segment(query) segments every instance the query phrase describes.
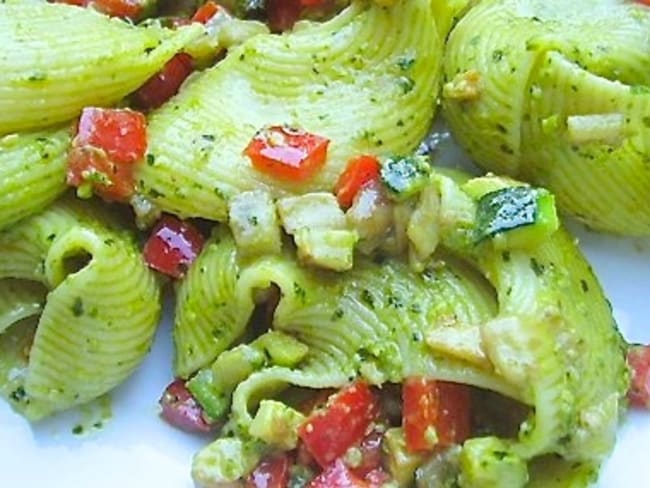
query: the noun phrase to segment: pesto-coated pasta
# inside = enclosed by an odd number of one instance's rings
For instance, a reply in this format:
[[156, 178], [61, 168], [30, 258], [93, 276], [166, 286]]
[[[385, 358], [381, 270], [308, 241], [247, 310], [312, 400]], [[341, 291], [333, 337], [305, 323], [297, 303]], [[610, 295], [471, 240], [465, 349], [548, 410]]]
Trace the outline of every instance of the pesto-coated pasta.
[[508, 174], [549, 188], [556, 196], [561, 208], [596, 229], [625, 234], [650, 234], [650, 212], [645, 204], [650, 194], [650, 175], [647, 170], [649, 149], [650, 76], [647, 67], [650, 62], [650, 11], [639, 3], [620, 0], [579, 1], [489, 0], [479, 4], [466, 15], [450, 35], [444, 70], [443, 108], [454, 135], [478, 163], [489, 170]]
[[[371, 2], [356, 1], [334, 19], [324, 23], [307, 23], [283, 35], [257, 35], [229, 51], [227, 57], [215, 66], [195, 76], [176, 97], [151, 115], [149, 123], [149, 164], [141, 166], [138, 176], [141, 193], [164, 210], [181, 215], [223, 220], [226, 216], [228, 198], [240, 192], [257, 188], [269, 190], [274, 196], [316, 190], [330, 190], [348, 159], [360, 153], [387, 154], [412, 152], [426, 133], [433, 117], [438, 87], [444, 37], [457, 8], [441, 3], [416, 0], [398, 2], [390, 8], [383, 8]], [[282, 181], [256, 171], [242, 152], [256, 132], [265, 126], [283, 124], [295, 126], [331, 139], [326, 165], [312, 179], [301, 183]]]
[[138, 27], [118, 19], [111, 19], [92, 10], [67, 5], [42, 2], [14, 2], [10, 0], [0, 3], [0, 73], [0, 135], [20, 130], [40, 128], [62, 122], [77, 116], [85, 106], [114, 104], [141, 85], [154, 74], [177, 52], [203, 31], [197, 24], [175, 31], [152, 27], [148, 28]]
[[[342, 275], [300, 268], [291, 253], [248, 260], [238, 256], [233, 239], [224, 231], [218, 232], [180, 290], [179, 313], [176, 325], [177, 364], [189, 366], [181, 374], [190, 374], [189, 362], [182, 359], [190, 351], [202, 350], [201, 357], [192, 356], [193, 368], [203, 367], [241, 334], [253, 308], [254, 293], [275, 283], [280, 288], [280, 301], [273, 318], [273, 329], [291, 335], [309, 348], [306, 356], [295, 368], [271, 364], [254, 366], [235, 389], [232, 398], [232, 426], [242, 439], [248, 439], [253, 409], [260, 398], [274, 397], [289, 385], [313, 388], [340, 387], [358, 376], [373, 384], [396, 382], [418, 375], [487, 388], [531, 406], [529, 417], [521, 427], [518, 439], [498, 440], [511, 455], [526, 462], [549, 453], [560, 456], [548, 463], [560, 471], [566, 463], [579, 463], [583, 473], [594, 473], [612, 447], [627, 380], [624, 344], [598, 283], [567, 232], [560, 229], [542, 244], [527, 250], [500, 250], [490, 242], [476, 243], [469, 228], [457, 225], [441, 228], [439, 250], [419, 274], [392, 258], [377, 262], [357, 259], [354, 269]], [[452, 185], [474, 201], [490, 191], [512, 185], [513, 181], [489, 176], [464, 182], [436, 174], [433, 184], [440, 187]], [[208, 309], [221, 321], [193, 320]], [[470, 449], [479, 442], [497, 442], [487, 438], [468, 445], [467, 457], [481, 451]], [[221, 449], [218, 444], [207, 448], [205, 456]], [[223, 283], [228, 283], [228, 295], [219, 292]], [[213, 374], [218, 375], [219, 359], [212, 365]], [[234, 309], [244, 313], [232, 321]], [[201, 460], [194, 471], [201, 478]], [[202, 297], [194, 302], [187, 297]], [[208, 285], [209, 293], [200, 293]]]
[[31, 214], [40, 212], [65, 191], [65, 171], [68, 146], [72, 137], [69, 128], [63, 128], [29, 133], [13, 134], [0, 138], [0, 230]]
[[0, 393], [9, 398], [11, 404], [29, 419], [36, 420], [56, 411], [86, 402], [107, 392], [126, 378], [139, 363], [149, 349], [160, 313], [160, 290], [153, 273], [146, 268], [131, 235], [89, 204], [64, 200], [0, 233], [0, 292]]

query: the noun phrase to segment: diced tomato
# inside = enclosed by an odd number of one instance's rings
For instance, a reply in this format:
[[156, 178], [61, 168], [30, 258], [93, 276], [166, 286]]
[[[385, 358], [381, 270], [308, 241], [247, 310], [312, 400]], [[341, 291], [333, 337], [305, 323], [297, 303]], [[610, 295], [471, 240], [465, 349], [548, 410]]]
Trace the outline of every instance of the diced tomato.
[[134, 20], [138, 18], [143, 13], [145, 1], [143, 0], [87, 0], [87, 5], [107, 15], [122, 18], [128, 18]]
[[632, 375], [630, 387], [628, 394], [629, 401], [632, 406], [650, 409], [650, 345], [643, 346], [639, 345], [630, 347], [628, 352], [627, 359], [632, 371]]
[[364, 438], [358, 448], [361, 453], [361, 463], [357, 466], [349, 466], [350, 471], [360, 478], [364, 478], [370, 473], [381, 467], [383, 433], [376, 430], [374, 430]]
[[368, 155], [362, 155], [350, 160], [345, 169], [341, 174], [334, 188], [334, 192], [340, 205], [346, 209], [351, 206], [356, 195], [360, 189], [370, 182], [378, 180], [380, 173], [380, 163], [376, 157]]
[[193, 71], [193, 59], [189, 54], [183, 53], [176, 53], [164, 66], [161, 70], [146, 81], [134, 94], [134, 100], [137, 105], [145, 109], [153, 109], [159, 107], [177, 93], [180, 87], [185, 80]]
[[330, 465], [318, 476], [309, 483], [308, 488], [370, 488], [370, 485], [365, 481], [357, 477], [350, 471], [342, 460], [338, 459]]
[[344, 389], [330, 398], [326, 408], [313, 412], [300, 427], [298, 433], [308, 450], [314, 457], [321, 467], [326, 467], [336, 459], [345, 454], [348, 448], [362, 441], [371, 423], [377, 418], [379, 411], [378, 400], [367, 383], [359, 381]]
[[159, 403], [162, 409], [161, 416], [172, 425], [187, 431], [196, 432], [209, 432], [213, 426], [206, 421], [202, 407], [197, 402], [186, 387], [185, 382], [181, 379], [175, 379], [166, 389], [159, 401]]
[[134, 193], [135, 186], [132, 165], [128, 164], [115, 163], [111, 161], [103, 150], [88, 146], [74, 147], [69, 151], [66, 176], [67, 184], [78, 188], [86, 185], [96, 194], [106, 200], [124, 202]]
[[258, 170], [279, 178], [297, 181], [307, 180], [325, 163], [329, 141], [327, 138], [317, 135], [283, 126], [274, 126], [259, 131], [252, 139], [244, 152], [251, 160], [254, 167]]
[[172, 216], [163, 216], [154, 228], [151, 235], [145, 244], [143, 253], [146, 264], [150, 267], [175, 278], [181, 278], [200, 252], [204, 243], [204, 239], [201, 233], [191, 224]]
[[77, 133], [68, 156], [67, 184], [78, 187], [87, 187], [106, 200], [117, 201], [125, 201], [134, 193], [135, 187], [133, 172], [133, 163], [143, 158], [147, 147], [146, 120], [143, 114], [127, 109], [107, 109], [90, 107], [84, 109], [80, 118]]
[[637, 2], [642, 4], [645, 5], [650, 6], [650, 0], [637, 0]]
[[142, 113], [128, 109], [109, 109], [90, 107], [83, 109], [78, 126], [78, 133], [72, 144], [76, 147], [91, 146], [105, 151], [109, 159], [115, 163], [133, 163], [144, 158], [147, 146], [146, 119]]
[[[407, 448], [412, 452], [428, 451], [437, 446], [444, 447], [462, 442], [469, 437], [470, 429], [470, 390], [464, 385], [437, 381], [420, 377], [407, 378], [403, 385], [403, 426], [405, 434]], [[435, 429], [434, 433], [429, 429]]]
[[286, 488], [289, 480], [289, 470], [290, 466], [289, 459], [286, 453], [276, 453], [263, 459], [249, 476], [246, 482], [246, 488]]
[[222, 8], [214, 2], [210, 0], [197, 9], [195, 13], [192, 18], [193, 21], [198, 22], [205, 24]]

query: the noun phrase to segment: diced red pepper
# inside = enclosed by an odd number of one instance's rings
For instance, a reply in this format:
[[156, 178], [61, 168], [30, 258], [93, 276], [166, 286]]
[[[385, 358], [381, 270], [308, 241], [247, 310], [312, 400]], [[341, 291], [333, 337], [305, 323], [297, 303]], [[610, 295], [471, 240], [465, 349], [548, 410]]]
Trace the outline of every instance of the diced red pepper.
[[135, 20], [143, 13], [145, 1], [141, 0], [89, 0], [86, 4], [107, 15], [117, 17]]
[[146, 119], [142, 113], [129, 109], [108, 109], [92, 107], [83, 109], [79, 122], [77, 135], [73, 143], [75, 147], [92, 146], [105, 151], [110, 160], [116, 163], [133, 163], [143, 159], [147, 148]]
[[204, 244], [204, 239], [201, 233], [190, 223], [171, 216], [163, 216], [154, 228], [151, 235], [145, 244], [143, 253], [145, 261], [148, 266], [174, 278], [181, 278], [199, 254]]
[[336, 459], [344, 455], [348, 448], [360, 443], [365, 436], [370, 424], [377, 418], [379, 411], [378, 399], [367, 383], [359, 381], [333, 395], [325, 408], [313, 412], [300, 427], [298, 433], [308, 450], [314, 457], [321, 467], [327, 467]]
[[369, 155], [361, 155], [350, 160], [345, 169], [341, 174], [334, 188], [334, 192], [340, 205], [344, 208], [349, 208], [352, 204], [355, 196], [366, 184], [379, 179], [381, 166], [377, 158]]
[[134, 193], [135, 187], [133, 172], [133, 164], [143, 158], [147, 147], [146, 120], [143, 114], [129, 109], [107, 109], [90, 107], [84, 109], [79, 121], [77, 134], [73, 141], [68, 157], [68, 164], [66, 176], [68, 184], [77, 187], [87, 186], [104, 199], [112, 201], [126, 201]]
[[628, 398], [632, 406], [643, 408], [650, 409], [650, 345], [639, 345], [630, 347], [627, 356], [627, 360], [631, 368], [632, 375]]
[[308, 488], [371, 488], [367, 482], [357, 477], [352, 473], [341, 459], [337, 459], [330, 465], [318, 476], [309, 483]]
[[371, 473], [381, 467], [383, 433], [376, 430], [374, 430], [364, 438], [358, 447], [361, 453], [361, 461], [358, 466], [349, 466], [350, 471], [360, 478], [364, 478]]
[[193, 21], [205, 24], [219, 11], [222, 7], [210, 0], [197, 9], [195, 13], [192, 18], [192, 22]]
[[282, 126], [272, 126], [258, 132], [252, 139], [244, 152], [251, 160], [254, 167], [258, 170], [278, 178], [296, 181], [303, 181], [314, 175], [325, 163], [329, 142], [327, 138], [300, 130]]
[[650, 0], [637, 0], [637, 2], [642, 4], [645, 5], [650, 6]]
[[180, 87], [185, 80], [193, 72], [193, 59], [188, 53], [178, 53], [165, 64], [161, 70], [146, 81], [134, 94], [134, 100], [137, 105], [148, 110], [159, 107], [173, 96], [178, 93]]
[[279, 452], [266, 457], [259, 463], [255, 469], [249, 476], [246, 482], [246, 488], [286, 488], [289, 480], [289, 473], [290, 463], [287, 454]]
[[161, 416], [172, 425], [187, 431], [194, 432], [208, 432], [212, 429], [212, 425], [206, 421], [202, 407], [197, 402], [186, 387], [185, 383], [182, 379], [178, 379], [169, 384], [158, 403], [162, 407]]
[[[435, 446], [445, 447], [462, 442], [470, 436], [470, 392], [467, 386], [458, 384], [438, 381], [420, 377], [406, 378], [403, 387], [403, 424], [406, 440], [406, 448], [412, 452], [431, 451]], [[435, 429], [435, 437], [430, 430]]]

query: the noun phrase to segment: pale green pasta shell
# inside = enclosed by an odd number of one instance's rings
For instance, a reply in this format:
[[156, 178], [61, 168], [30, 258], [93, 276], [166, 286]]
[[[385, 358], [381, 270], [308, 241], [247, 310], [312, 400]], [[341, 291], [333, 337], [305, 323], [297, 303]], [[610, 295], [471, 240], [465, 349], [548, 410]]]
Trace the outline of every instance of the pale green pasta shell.
[[0, 392], [9, 399], [12, 406], [31, 420], [36, 420], [57, 411], [87, 402], [111, 390], [130, 375], [149, 350], [160, 312], [160, 290], [156, 278], [143, 262], [133, 237], [89, 204], [64, 200], [0, 233], [0, 293]]
[[[382, 154], [411, 152], [426, 134], [434, 114], [442, 58], [443, 40], [458, 6], [424, 0], [401, 0], [388, 9], [371, 2], [357, 1], [332, 20], [324, 23], [305, 23], [284, 35], [257, 35], [229, 51], [228, 56], [214, 67], [194, 76], [176, 97], [151, 115], [149, 123], [149, 157], [138, 173], [139, 191], [162, 209], [176, 214], [225, 220], [227, 199], [242, 191], [260, 188], [272, 192], [274, 196], [318, 190], [330, 190], [349, 158], [362, 153]], [[325, 166], [308, 181], [299, 183], [281, 180], [255, 170], [243, 151], [256, 132], [266, 126], [284, 124], [298, 127], [331, 139]]]
[[[231, 419], [237, 433], [245, 439], [258, 399], [273, 397], [290, 385], [314, 388], [341, 387], [359, 376], [374, 384], [397, 382], [414, 375], [473, 385], [502, 393], [529, 406], [531, 414], [521, 426], [518, 438], [504, 440], [506, 447], [526, 462], [549, 455], [558, 456], [544, 461], [558, 472], [577, 465], [582, 473], [593, 473], [613, 448], [620, 410], [624, 409], [628, 381], [624, 343], [598, 281], [569, 234], [562, 228], [535, 249], [499, 251], [489, 243], [476, 244], [467, 228], [450, 226], [441, 231], [441, 246], [423, 272], [417, 273], [394, 258], [372, 261], [357, 258], [354, 269], [346, 273], [331, 273], [298, 267], [292, 254], [247, 260], [237, 255], [233, 240], [226, 231], [219, 230], [180, 287], [176, 328], [177, 364], [181, 375], [190, 375], [196, 368], [208, 366], [212, 358], [241, 339], [246, 340], [245, 327], [253, 309], [255, 293], [276, 283], [280, 290], [280, 301], [273, 318], [273, 328], [293, 336], [308, 347], [307, 357], [294, 369], [270, 365], [252, 373], [234, 390]], [[460, 356], [453, 348], [433, 347], [429, 337], [452, 337], [459, 331], [476, 332], [477, 346], [483, 357]], [[482, 187], [488, 192], [495, 182], [501, 187], [519, 183], [494, 177]], [[474, 199], [482, 183], [472, 182]], [[189, 351], [201, 351], [200, 355], [187, 356]], [[586, 483], [590, 476], [579, 477]]]
[[78, 115], [83, 107], [112, 105], [140, 86], [189, 42], [203, 31], [197, 24], [175, 31], [157, 28], [141, 28], [118, 19], [111, 19], [91, 9], [44, 2], [9, 2], [0, 3], [0, 92], [0, 135], [21, 130], [44, 127], [68, 120]]
[[[650, 233], [650, 208], [645, 204], [650, 196], [650, 174], [647, 169], [650, 152], [650, 73], [647, 68], [650, 63], [650, 9], [638, 3], [619, 0], [544, 1], [540, 0], [489, 0], [478, 3], [458, 24], [450, 35], [444, 66], [446, 87], [443, 91], [443, 109], [456, 139], [480, 165], [491, 171], [506, 173], [548, 188], [555, 194], [562, 209], [595, 229], [624, 234], [637, 235]], [[467, 73], [478, 75], [478, 96], [468, 98], [453, 90]]]
[[0, 231], [27, 216], [41, 211], [66, 190], [65, 173], [68, 146], [72, 137], [69, 128], [63, 128], [29, 133], [13, 134], [0, 138]]

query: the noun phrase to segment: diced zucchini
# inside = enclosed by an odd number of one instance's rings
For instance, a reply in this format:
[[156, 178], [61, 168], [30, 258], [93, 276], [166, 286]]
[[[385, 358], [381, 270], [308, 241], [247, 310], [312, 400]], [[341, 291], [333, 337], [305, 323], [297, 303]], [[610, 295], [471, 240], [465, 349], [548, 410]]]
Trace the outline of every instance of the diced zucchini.
[[418, 261], [423, 261], [430, 257], [434, 252], [438, 244], [440, 236], [439, 223], [439, 218], [441, 198], [436, 185], [429, 185], [422, 190], [417, 207], [413, 212], [410, 218], [407, 229], [407, 235], [415, 255]]
[[256, 370], [262, 367], [265, 363], [265, 355], [256, 348], [246, 344], [240, 344], [232, 349], [222, 352], [213, 363], [211, 367], [213, 375], [213, 383], [220, 389], [229, 393], [242, 381]]
[[430, 163], [427, 156], [414, 156], [390, 158], [383, 163], [381, 170], [381, 180], [389, 191], [390, 197], [397, 201], [403, 201], [415, 195], [424, 188], [430, 179], [431, 171]]
[[345, 216], [333, 194], [322, 192], [314, 192], [295, 197], [289, 197], [281, 199], [277, 202], [277, 206], [281, 221], [286, 232], [293, 235], [300, 229], [306, 228], [313, 229], [335, 229], [340, 230], [346, 228], [346, 223]]
[[407, 487], [412, 485], [415, 477], [415, 471], [424, 459], [423, 455], [416, 453], [412, 453], [407, 450], [404, 432], [402, 428], [391, 428], [386, 431], [382, 446], [384, 453], [384, 464], [392, 477], [397, 483], [399, 487]]
[[458, 488], [459, 460], [461, 446], [455, 445], [440, 451], [435, 451], [416, 471], [416, 488]]
[[305, 421], [305, 416], [296, 410], [280, 402], [273, 400], [261, 400], [258, 410], [249, 428], [250, 435], [263, 441], [270, 445], [283, 450], [289, 450], [294, 449], [297, 445], [298, 437], [297, 433], [298, 427]]
[[207, 368], [201, 370], [191, 379], [186, 384], [189, 390], [211, 420], [217, 420], [225, 416], [230, 406], [230, 397], [215, 387], [213, 380], [213, 373], [211, 369]]
[[262, 446], [258, 443], [247, 441], [234, 437], [218, 439], [201, 450], [194, 457], [192, 465], [192, 476], [195, 482], [199, 487], [206, 488], [233, 486], [240, 486], [239, 480], [252, 471], [261, 458], [263, 453]]
[[461, 227], [469, 228], [473, 225], [476, 209], [476, 205], [472, 198], [455, 183], [454, 180], [446, 176], [437, 175], [436, 180], [440, 197], [440, 203], [439, 220], [441, 232], [451, 231]]
[[559, 223], [553, 195], [545, 189], [522, 186], [514, 186], [487, 193], [480, 198], [477, 205], [475, 237], [477, 242], [490, 238], [497, 249], [529, 249], [534, 248], [549, 238], [559, 227]]
[[212, 420], [224, 419], [230, 408], [232, 392], [237, 385], [255, 371], [263, 366], [266, 361], [264, 353], [251, 345], [242, 344], [220, 354], [210, 367], [200, 370], [192, 379], [187, 382], [187, 387]]
[[337, 271], [346, 271], [353, 267], [354, 248], [359, 236], [355, 231], [347, 230], [319, 229], [301, 228], [295, 235], [295, 240], [297, 247], [297, 253], [299, 261], [304, 264], [312, 265]]
[[269, 193], [261, 190], [257, 190], [242, 193], [233, 197], [229, 203], [229, 216], [230, 226], [239, 251], [247, 255], [278, 254], [281, 250], [281, 236], [280, 227], [274, 203]]
[[525, 486], [529, 479], [527, 465], [522, 459], [511, 452], [503, 441], [495, 437], [472, 438], [464, 443], [460, 456], [460, 474], [459, 479], [461, 488], [483, 488], [487, 486], [497, 488], [517, 488]]
[[291, 336], [285, 333], [277, 331], [269, 331], [258, 338], [253, 345], [264, 350], [269, 358], [271, 363], [278, 366], [289, 367], [295, 367], [305, 358], [309, 350], [308, 346]]

